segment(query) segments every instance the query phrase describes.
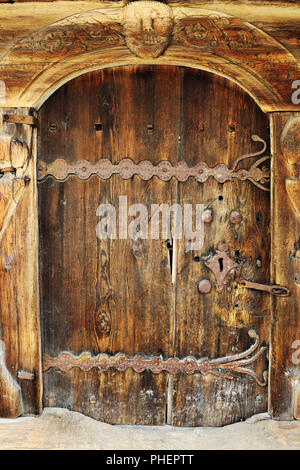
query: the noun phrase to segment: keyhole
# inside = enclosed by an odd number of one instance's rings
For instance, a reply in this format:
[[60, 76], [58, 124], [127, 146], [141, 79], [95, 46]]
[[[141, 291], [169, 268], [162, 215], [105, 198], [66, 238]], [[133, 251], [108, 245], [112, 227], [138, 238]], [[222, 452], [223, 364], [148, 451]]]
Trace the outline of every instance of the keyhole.
[[169, 257], [170, 271], [172, 277], [173, 271], [173, 245], [172, 240], [167, 240], [166, 243], [167, 248], [168, 248], [169, 253]]
[[224, 271], [223, 270], [223, 258], [219, 258], [218, 260], [219, 264], [220, 272]]

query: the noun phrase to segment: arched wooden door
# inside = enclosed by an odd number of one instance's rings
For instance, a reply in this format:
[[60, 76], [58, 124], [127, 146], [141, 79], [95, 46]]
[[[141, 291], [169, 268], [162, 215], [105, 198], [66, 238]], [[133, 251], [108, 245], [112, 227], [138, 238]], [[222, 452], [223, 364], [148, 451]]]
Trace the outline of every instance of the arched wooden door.
[[[235, 422], [267, 409], [266, 369], [270, 314], [270, 298], [267, 292], [247, 288], [239, 283], [244, 280], [268, 285], [269, 281], [269, 193], [266, 189], [268, 173], [263, 141], [268, 142], [268, 120], [251, 98], [237, 86], [221, 77], [206, 72], [175, 66], [139, 66], [108, 69], [85, 74], [67, 83], [52, 95], [39, 111], [40, 128], [38, 152], [41, 316], [44, 380], [44, 406], [67, 407], [108, 423], [190, 426], [217, 426]], [[148, 223], [149, 234], [154, 204], [180, 207], [199, 204], [206, 210], [200, 214], [204, 229], [204, 245], [195, 250], [188, 236], [176, 236], [173, 216], [169, 235], [161, 233], [157, 239], [141, 237], [141, 225]], [[115, 227], [112, 210], [109, 224], [112, 238], [100, 239], [96, 229], [108, 214], [100, 210], [101, 204], [110, 204], [116, 210]], [[144, 204], [149, 215], [136, 221], [132, 204]], [[127, 203], [128, 221], [120, 220], [120, 205]], [[128, 237], [128, 228], [139, 231], [140, 238]]]

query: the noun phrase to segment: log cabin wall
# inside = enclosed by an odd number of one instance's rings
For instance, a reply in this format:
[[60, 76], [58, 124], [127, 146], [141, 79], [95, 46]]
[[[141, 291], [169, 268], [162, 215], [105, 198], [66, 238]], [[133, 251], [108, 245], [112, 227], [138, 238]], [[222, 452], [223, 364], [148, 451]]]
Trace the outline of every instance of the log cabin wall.
[[[299, 242], [299, 188], [300, 50], [299, 46], [300, 26], [300, 9], [296, 1], [277, 1], [265, 2], [260, 0], [233, 2], [204, 1], [170, 3], [140, 6], [138, 1], [128, 5], [124, 2], [65, 1], [41, 1], [0, 2], [0, 109], [1, 113], [0, 126], [0, 189], [1, 193], [0, 230], [0, 276], [1, 290], [0, 321], [0, 416], [9, 417], [40, 413], [42, 409], [41, 339], [39, 318], [38, 237], [36, 162], [37, 112], [44, 102], [66, 82], [84, 73], [107, 67], [145, 65], [166, 65], [192, 67], [217, 74], [235, 83], [248, 93], [270, 120], [271, 134], [271, 283], [285, 286], [291, 291], [288, 297], [271, 297], [271, 323], [269, 341], [269, 412], [276, 419], [300, 419], [300, 379]], [[156, 9], [163, 12], [164, 21], [156, 24], [155, 30], [161, 48], [146, 47], [139, 26], [150, 19], [146, 14]]]

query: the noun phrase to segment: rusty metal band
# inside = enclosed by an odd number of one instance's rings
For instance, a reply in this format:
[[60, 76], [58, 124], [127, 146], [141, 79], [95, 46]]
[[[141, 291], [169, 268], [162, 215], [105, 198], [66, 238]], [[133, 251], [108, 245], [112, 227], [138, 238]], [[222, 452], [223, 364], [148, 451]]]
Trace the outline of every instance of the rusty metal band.
[[250, 330], [248, 333], [251, 338], [255, 338], [255, 341], [250, 348], [243, 352], [232, 356], [228, 356], [216, 359], [203, 358], [198, 360], [192, 357], [188, 357], [181, 360], [175, 357], [165, 360], [160, 356], [155, 356], [148, 358], [141, 355], [137, 355], [131, 358], [125, 354], [119, 353], [114, 356], [102, 353], [96, 356], [92, 356], [90, 352], [84, 352], [77, 357], [68, 352], [62, 352], [57, 357], [43, 356], [43, 371], [45, 372], [52, 368], [57, 368], [65, 373], [75, 367], [84, 371], [88, 371], [95, 367], [101, 372], [105, 372], [113, 367], [120, 372], [130, 368], [139, 374], [149, 369], [153, 374], [158, 374], [164, 371], [174, 374], [182, 371], [189, 375], [197, 373], [204, 375], [210, 374], [227, 379], [233, 380], [234, 376], [231, 372], [237, 372], [251, 376], [259, 386], [267, 386], [267, 371], [263, 371], [263, 380], [260, 379], [254, 371], [245, 367], [254, 362], [260, 357], [262, 353], [268, 349], [266, 346], [262, 346], [258, 335], [254, 330]]
[[164, 181], [168, 181], [173, 177], [182, 182], [186, 181], [189, 177], [193, 177], [199, 182], [203, 183], [211, 176], [215, 178], [220, 184], [235, 178], [243, 181], [248, 180], [263, 189], [269, 192], [269, 188], [265, 184], [269, 181], [270, 173], [268, 169], [261, 169], [257, 166], [271, 157], [267, 156], [260, 159], [256, 162], [248, 169], [236, 169], [237, 164], [242, 160], [261, 154], [265, 151], [266, 145], [264, 140], [256, 136], [252, 136], [252, 140], [263, 142], [263, 149], [255, 153], [243, 155], [236, 159], [231, 169], [222, 163], [219, 164], [214, 167], [210, 167], [204, 162], [200, 162], [193, 167], [189, 167], [186, 162], [180, 162], [174, 165], [167, 161], [162, 161], [156, 165], [147, 160], [135, 163], [129, 158], [122, 159], [118, 164], [113, 164], [109, 159], [100, 159], [95, 163], [85, 160], [81, 160], [71, 164], [63, 159], [57, 159], [53, 162], [47, 163], [42, 160], [38, 160], [37, 169], [37, 176], [39, 181], [44, 181], [49, 175], [60, 181], [65, 181], [69, 176], [74, 175], [83, 180], [87, 180], [91, 175], [95, 175], [105, 180], [110, 178], [113, 174], [117, 174], [124, 179], [128, 179], [137, 174], [142, 180], [148, 180], [155, 176]]

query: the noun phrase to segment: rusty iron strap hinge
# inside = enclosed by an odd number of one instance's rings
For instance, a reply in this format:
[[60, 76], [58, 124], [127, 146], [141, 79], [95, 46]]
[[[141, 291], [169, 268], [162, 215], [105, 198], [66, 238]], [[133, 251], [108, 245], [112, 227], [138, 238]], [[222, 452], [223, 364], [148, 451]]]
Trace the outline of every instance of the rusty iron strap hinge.
[[246, 288], [258, 290], [263, 291], [265, 291], [272, 294], [276, 296], [285, 297], [290, 295], [290, 290], [286, 287], [278, 285], [266, 285], [245, 280], [242, 280], [238, 283], [242, 286]]
[[231, 356], [227, 356], [214, 359], [204, 358], [197, 359], [191, 356], [180, 359], [176, 357], [172, 357], [165, 360], [162, 356], [152, 356], [148, 357], [140, 354], [133, 357], [129, 357], [124, 353], [118, 353], [114, 356], [104, 353], [94, 356], [89, 352], [83, 352], [78, 357], [69, 352], [62, 352], [56, 357], [51, 357], [46, 354], [43, 357], [43, 371], [46, 372], [53, 367], [65, 373], [75, 367], [87, 372], [96, 367], [100, 372], [105, 372], [112, 368], [123, 372], [130, 368], [137, 373], [141, 373], [149, 369], [154, 375], [166, 371], [172, 374], [176, 374], [182, 371], [189, 375], [199, 373], [206, 375], [210, 374], [216, 376], [226, 379], [233, 380], [234, 376], [233, 372], [237, 372], [251, 376], [259, 386], [267, 386], [268, 371], [264, 371], [262, 380], [255, 371], [244, 366], [254, 363], [264, 352], [268, 350], [268, 346], [263, 346], [258, 334], [253, 330], [249, 330], [248, 335], [256, 341], [245, 351]]
[[114, 174], [118, 174], [121, 178], [128, 179], [137, 174], [142, 180], [148, 180], [155, 176], [164, 181], [168, 181], [173, 177], [182, 182], [187, 181], [188, 177], [193, 177], [200, 183], [204, 183], [209, 177], [213, 177], [220, 183], [230, 181], [234, 178], [244, 181], [248, 179], [254, 184], [265, 191], [269, 191], [268, 187], [263, 185], [270, 180], [270, 173], [268, 169], [264, 167], [260, 170], [259, 165], [270, 159], [270, 156], [265, 156], [260, 158], [248, 169], [243, 168], [237, 169], [238, 164], [242, 161], [251, 157], [258, 156], [265, 152], [267, 145], [265, 141], [257, 135], [253, 135], [252, 140], [256, 142], [260, 142], [264, 145], [260, 151], [243, 155], [235, 159], [232, 169], [223, 163], [220, 163], [213, 167], [209, 167], [206, 162], [199, 162], [193, 167], [189, 167], [186, 162], [181, 161], [172, 166], [171, 162], [164, 160], [155, 165], [150, 160], [143, 160], [137, 163], [129, 158], [123, 158], [117, 164], [113, 164], [110, 160], [103, 158], [94, 163], [83, 159], [70, 164], [63, 159], [59, 158], [54, 161], [47, 163], [42, 160], [38, 160], [37, 170], [39, 181], [44, 181], [46, 177], [51, 176], [61, 181], [65, 181], [70, 175], [75, 175], [83, 180], [87, 180], [93, 173], [103, 179], [108, 179]]
[[19, 124], [23, 124], [30, 125], [36, 127], [38, 127], [39, 124], [38, 119], [33, 116], [25, 115], [5, 114], [3, 116], [3, 122]]

